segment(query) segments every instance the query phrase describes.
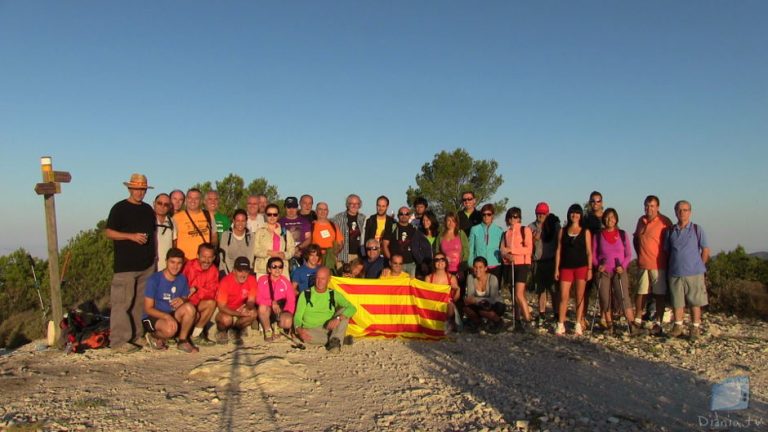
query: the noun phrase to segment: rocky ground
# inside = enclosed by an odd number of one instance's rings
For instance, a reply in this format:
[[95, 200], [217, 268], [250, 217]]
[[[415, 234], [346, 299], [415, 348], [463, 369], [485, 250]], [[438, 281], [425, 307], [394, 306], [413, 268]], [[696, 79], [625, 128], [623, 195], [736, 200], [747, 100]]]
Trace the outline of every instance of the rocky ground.
[[[322, 348], [296, 349], [288, 339], [269, 344], [252, 335], [243, 346], [219, 345], [192, 355], [173, 350], [162, 352], [146, 350], [132, 354], [114, 354], [107, 349], [68, 355], [33, 344], [0, 357], [0, 430], [175, 430], [336, 431], [417, 430], [434, 431], [473, 430], [587, 431], [768, 430], [768, 324], [709, 315], [705, 336], [697, 342], [646, 337], [631, 339], [619, 336], [556, 337], [542, 330], [528, 334], [505, 332], [497, 335], [457, 334], [439, 342], [388, 340], [359, 340], [332, 356]], [[748, 410], [712, 413], [709, 409], [711, 386], [723, 378], [742, 375], [750, 377], [750, 405]]]

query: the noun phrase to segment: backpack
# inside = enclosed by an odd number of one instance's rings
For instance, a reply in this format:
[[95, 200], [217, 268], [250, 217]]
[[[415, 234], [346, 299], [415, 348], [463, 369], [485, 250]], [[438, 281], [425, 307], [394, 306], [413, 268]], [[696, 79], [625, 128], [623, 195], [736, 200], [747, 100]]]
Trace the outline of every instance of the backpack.
[[66, 353], [82, 353], [88, 349], [97, 349], [106, 347], [109, 343], [110, 325], [109, 317], [102, 314], [93, 301], [88, 301], [71, 310], [67, 313], [59, 324], [62, 331], [62, 338]]
[[[329, 307], [330, 310], [335, 311], [336, 309], [335, 294], [333, 290], [329, 289], [329, 294], [330, 298]], [[311, 301], [311, 288], [304, 291], [304, 294], [306, 302], [309, 306], [313, 306], [312, 302]]]

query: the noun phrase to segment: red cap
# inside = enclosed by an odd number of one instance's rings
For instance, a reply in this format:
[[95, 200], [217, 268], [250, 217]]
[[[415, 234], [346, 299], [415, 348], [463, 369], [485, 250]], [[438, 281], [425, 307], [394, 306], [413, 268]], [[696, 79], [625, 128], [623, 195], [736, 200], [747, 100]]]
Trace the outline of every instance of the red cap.
[[545, 202], [540, 202], [536, 205], [535, 212], [537, 214], [549, 214], [550, 210], [548, 204]]

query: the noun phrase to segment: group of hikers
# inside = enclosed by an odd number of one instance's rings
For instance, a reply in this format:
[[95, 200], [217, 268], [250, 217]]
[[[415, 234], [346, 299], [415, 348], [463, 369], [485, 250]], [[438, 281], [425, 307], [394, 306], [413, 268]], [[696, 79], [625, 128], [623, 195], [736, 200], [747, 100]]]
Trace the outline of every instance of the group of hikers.
[[[220, 213], [218, 192], [195, 189], [157, 194], [152, 207], [143, 201], [149, 187], [146, 176], [136, 173], [125, 183], [130, 196], [111, 207], [105, 235], [114, 242], [114, 273], [111, 289], [110, 346], [115, 351], [128, 353], [140, 350], [145, 343], [156, 349], [167, 349], [170, 340], [183, 352], [199, 352], [198, 347], [231, 342], [240, 345], [247, 328], [259, 329], [269, 343], [284, 336], [297, 342], [324, 345], [331, 353], [352, 342], [345, 332], [357, 309], [345, 297], [329, 288], [330, 276], [369, 278], [414, 278], [450, 287], [446, 331], [503, 331], [507, 306], [501, 295], [502, 286], [509, 286], [516, 329], [524, 331], [545, 327], [551, 318], [555, 335], [564, 336], [570, 299], [574, 298], [574, 322], [569, 328], [573, 335], [584, 335], [591, 290], [598, 290], [600, 328], [612, 332], [617, 315], [626, 317], [629, 335], [682, 336], [685, 307], [690, 307], [691, 321], [688, 337], [696, 340], [701, 334], [701, 307], [708, 305], [704, 276], [709, 253], [705, 231], [691, 220], [691, 204], [683, 199], [675, 204], [676, 224], [659, 212], [659, 198], [651, 194], [644, 199], [645, 210], [631, 235], [619, 228], [618, 211], [604, 207], [601, 193], [592, 191], [586, 209], [577, 203], [570, 206], [562, 223], [544, 201], [535, 206], [536, 221], [524, 226], [520, 207], [511, 207], [505, 215], [506, 229], [494, 223], [497, 211], [492, 203], [479, 206], [472, 190], [461, 194], [462, 209], [438, 219], [425, 198], [417, 198], [411, 207], [402, 205], [394, 216], [389, 214], [389, 200], [385, 195], [376, 199], [376, 214], [366, 217], [360, 210], [363, 201], [355, 193], [346, 197], [345, 210], [330, 218], [328, 204], [306, 195], [285, 198], [282, 210], [263, 195], [248, 196], [245, 209], [236, 209], [231, 216]], [[627, 271], [634, 251], [637, 257], [637, 281], [632, 291]], [[674, 324], [664, 332], [663, 317], [667, 300], [671, 300]], [[525, 293], [531, 283], [536, 294], [538, 313], [534, 316]], [[655, 301], [655, 313], [643, 319], [648, 299]], [[552, 317], [546, 317], [551, 299]]]

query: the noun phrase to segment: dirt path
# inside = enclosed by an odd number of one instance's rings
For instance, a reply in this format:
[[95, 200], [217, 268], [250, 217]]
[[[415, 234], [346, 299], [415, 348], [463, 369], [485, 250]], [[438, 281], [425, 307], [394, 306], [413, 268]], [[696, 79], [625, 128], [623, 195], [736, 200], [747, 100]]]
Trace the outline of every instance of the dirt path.
[[768, 430], [768, 384], [766, 326], [761, 323], [746, 324], [713, 318], [710, 335], [694, 345], [684, 340], [600, 338], [559, 338], [546, 334], [460, 335], [438, 343], [390, 340], [359, 340], [334, 357], [322, 348], [293, 349], [287, 340], [268, 345], [251, 336], [244, 347], [216, 346], [191, 355], [176, 351], [117, 354], [102, 350], [67, 356], [55, 351], [35, 351], [35, 343], [0, 358], [0, 427], [7, 429], [36, 426], [44, 430], [165, 430], [183, 428], [194, 430], [366, 430], [511, 430], [527, 421], [530, 430], [559, 431], [710, 430], [700, 422], [713, 422], [709, 406], [711, 385], [728, 376], [747, 375], [751, 381], [751, 401], [749, 410], [718, 414], [720, 420], [740, 421], [742, 426], [724, 430]]

